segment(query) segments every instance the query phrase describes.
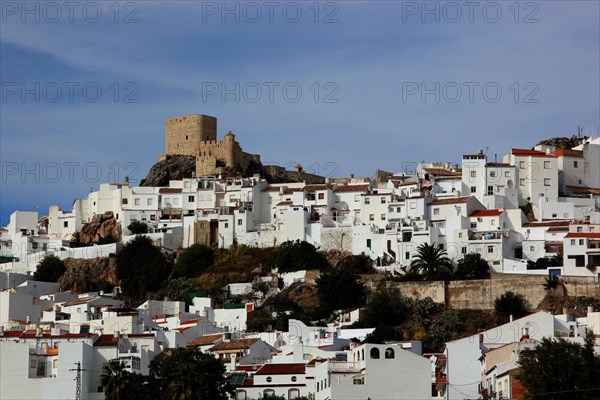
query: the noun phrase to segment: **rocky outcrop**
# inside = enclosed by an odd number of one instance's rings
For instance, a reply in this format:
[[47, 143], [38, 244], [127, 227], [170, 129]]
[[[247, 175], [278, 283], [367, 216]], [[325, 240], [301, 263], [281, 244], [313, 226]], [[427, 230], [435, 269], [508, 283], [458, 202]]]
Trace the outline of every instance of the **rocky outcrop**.
[[542, 145], [553, 146], [559, 149], [571, 149], [581, 144], [584, 140], [588, 138], [587, 136], [572, 135], [571, 137], [556, 137], [540, 141], [537, 145]]
[[96, 215], [93, 217], [91, 222], [85, 224], [80, 231], [73, 234], [72, 241], [83, 245], [94, 244], [103, 244], [121, 241], [122, 233], [120, 223], [115, 218], [112, 211], [108, 211], [103, 214]]
[[[320, 184], [325, 183], [326, 178], [318, 175], [307, 173], [301, 170], [293, 171], [289, 171], [282, 167], [273, 165], [263, 165], [259, 162], [251, 160], [245, 170], [238, 165], [236, 168], [224, 167], [220, 170], [222, 178], [240, 176], [250, 177], [257, 173], [271, 183], [300, 182], [305, 182], [308, 184]], [[170, 180], [179, 180], [192, 177], [196, 169], [196, 161], [194, 156], [186, 155], [168, 155], [165, 159], [158, 162], [151, 168], [146, 178], [141, 181], [141, 186], [154, 187], [168, 186]]]
[[151, 168], [146, 178], [141, 182], [140, 186], [155, 187], [168, 186], [170, 180], [180, 180], [184, 178], [190, 178], [196, 170], [195, 156], [185, 155], [171, 155], [166, 157], [166, 159], [158, 162]]
[[85, 292], [99, 287], [98, 282], [104, 282], [118, 287], [120, 283], [117, 277], [117, 266], [116, 257], [112, 257], [88, 259], [78, 259], [68, 258], [64, 260], [66, 271], [59, 280], [60, 287], [62, 291], [70, 290], [74, 292]]

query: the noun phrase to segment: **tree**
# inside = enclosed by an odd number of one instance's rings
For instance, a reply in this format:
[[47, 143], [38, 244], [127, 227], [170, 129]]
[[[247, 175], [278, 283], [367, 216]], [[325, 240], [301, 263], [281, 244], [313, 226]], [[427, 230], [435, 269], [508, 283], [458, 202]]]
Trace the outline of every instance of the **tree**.
[[189, 400], [228, 400], [233, 393], [233, 389], [224, 375], [225, 367], [221, 361], [207, 354], [203, 353], [195, 347], [173, 349], [159, 355], [150, 364], [150, 373], [157, 383], [159, 397], [166, 399]]
[[566, 295], [566, 287], [562, 279], [557, 275], [550, 275], [548, 276], [547, 276], [544, 283], [543, 284], [544, 290], [549, 291], [556, 292], [557, 288], [562, 288], [563, 294], [564, 295]]
[[367, 303], [362, 316], [364, 326], [373, 327], [380, 327], [385, 325], [392, 326], [401, 324], [406, 318], [409, 311], [409, 307], [405, 298], [401, 296], [400, 292], [395, 288], [389, 288], [384, 285], [380, 285], [370, 296]]
[[460, 333], [461, 331], [463, 323], [458, 310], [454, 309], [450, 309], [441, 313], [441, 314], [434, 318], [427, 333], [428, 345], [429, 349], [435, 349], [435, 351], [439, 351], [443, 348], [443, 344]]
[[321, 307], [331, 311], [339, 309], [345, 309], [361, 305], [364, 301], [364, 285], [358, 281], [358, 275], [350, 270], [346, 270], [333, 268], [324, 272], [316, 279], [317, 289], [317, 293]]
[[527, 304], [523, 296], [515, 293], [511, 291], [507, 291], [494, 301], [494, 307], [497, 313], [503, 316], [507, 317], [511, 315], [516, 318], [522, 317], [527, 314], [528, 310]]
[[105, 400], [123, 400], [128, 396], [125, 396], [126, 393], [125, 388], [127, 377], [129, 373], [126, 369], [127, 365], [125, 361], [115, 360], [108, 361], [110, 362], [102, 367], [102, 373], [100, 377], [100, 381], [105, 391]]
[[66, 267], [63, 261], [57, 257], [53, 255], [49, 255], [44, 258], [41, 263], [37, 266], [36, 271], [33, 276], [33, 280], [37, 281], [46, 282], [57, 282], [60, 277], [66, 272]]
[[455, 279], [481, 279], [488, 278], [490, 273], [489, 264], [482, 257], [479, 253], [468, 253], [463, 256], [463, 258], [458, 261], [456, 270], [454, 276]]
[[442, 246], [435, 243], [431, 245], [424, 243], [418, 246], [416, 254], [411, 264], [410, 272], [418, 273], [423, 276], [426, 280], [446, 280], [450, 278], [452, 274], [452, 261], [448, 258], [446, 250]]
[[277, 252], [275, 259], [275, 264], [280, 273], [311, 269], [316, 269], [321, 270], [326, 269], [329, 265], [323, 254], [319, 253], [313, 245], [305, 241], [295, 240], [297, 241], [287, 241], [281, 244]]
[[519, 380], [529, 393], [529, 399], [576, 400], [600, 399], [600, 359], [594, 355], [593, 346], [593, 335], [588, 335], [583, 345], [561, 339], [543, 338], [536, 348], [522, 351], [518, 362], [521, 369]]
[[214, 252], [212, 248], [202, 244], [193, 244], [179, 255], [173, 273], [173, 277], [196, 277], [202, 273], [203, 271], [214, 263]]
[[363, 254], [358, 255], [351, 255], [343, 258], [337, 263], [336, 267], [342, 269], [347, 269], [352, 271], [358, 274], [364, 274], [369, 273], [373, 271], [373, 263], [370, 257]]
[[127, 229], [133, 234], [144, 234], [148, 233], [148, 225], [145, 223], [141, 221], [134, 220], [128, 225]]
[[169, 275], [170, 271], [170, 267], [160, 249], [152, 244], [151, 240], [144, 236], [138, 236], [125, 245], [117, 256], [117, 275], [121, 282], [122, 291], [124, 296], [135, 299], [145, 299], [148, 292], [154, 292], [158, 290], [163, 282]]

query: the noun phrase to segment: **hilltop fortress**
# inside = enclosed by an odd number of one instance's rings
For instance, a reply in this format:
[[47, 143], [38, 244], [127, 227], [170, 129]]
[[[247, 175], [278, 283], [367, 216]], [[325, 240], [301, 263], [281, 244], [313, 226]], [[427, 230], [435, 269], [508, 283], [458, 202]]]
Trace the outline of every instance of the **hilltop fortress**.
[[223, 140], [217, 140], [217, 118], [207, 115], [196, 114], [192, 115], [175, 117], [166, 119], [166, 135], [165, 154], [159, 157], [159, 161], [166, 160], [169, 156], [184, 155], [195, 157], [195, 168], [196, 176], [216, 175], [230, 171], [243, 174], [247, 174], [251, 170], [261, 166], [260, 155], [243, 152], [241, 147], [235, 139], [235, 135], [231, 131], [226, 134]]

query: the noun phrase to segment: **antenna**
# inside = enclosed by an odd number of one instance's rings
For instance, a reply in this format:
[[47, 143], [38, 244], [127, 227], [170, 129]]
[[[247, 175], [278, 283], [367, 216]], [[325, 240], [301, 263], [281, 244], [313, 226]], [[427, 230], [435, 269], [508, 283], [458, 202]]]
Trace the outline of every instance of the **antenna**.
[[77, 374], [75, 379], [76, 383], [76, 400], [81, 400], [81, 373], [88, 370], [81, 368], [81, 362], [77, 362], [74, 364], [78, 367], [75, 369], [69, 369], [69, 371], [77, 371]]

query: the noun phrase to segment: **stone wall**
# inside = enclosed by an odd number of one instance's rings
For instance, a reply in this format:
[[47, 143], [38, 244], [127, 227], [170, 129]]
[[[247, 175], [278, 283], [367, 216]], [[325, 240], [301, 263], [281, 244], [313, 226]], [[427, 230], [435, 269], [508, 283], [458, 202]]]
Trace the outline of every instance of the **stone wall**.
[[165, 151], [166, 155], [195, 155], [201, 148], [203, 142], [210, 141], [215, 141], [217, 136], [217, 119], [211, 116], [197, 114], [166, 119], [166, 142]]
[[[389, 284], [397, 288], [403, 296], [414, 298], [431, 297], [436, 303], [443, 303], [453, 308], [490, 310], [494, 308], [494, 300], [508, 291], [523, 295], [531, 308], [537, 308], [546, 294], [543, 285], [545, 281], [545, 276], [537, 275], [530, 275], [494, 274], [491, 279], [456, 281], [445, 282], [441, 281], [425, 282], [394, 282]], [[585, 277], [561, 277], [565, 284], [568, 296], [581, 297], [591, 297], [600, 298], [600, 285], [591, 278]]]

